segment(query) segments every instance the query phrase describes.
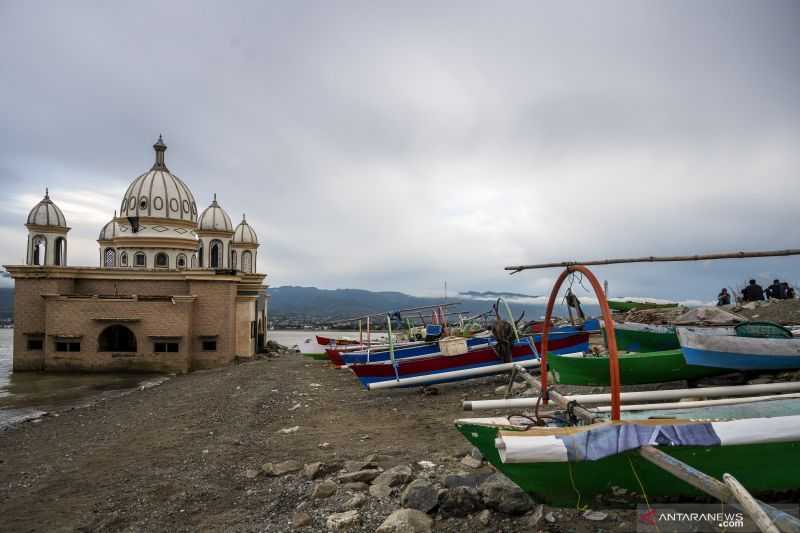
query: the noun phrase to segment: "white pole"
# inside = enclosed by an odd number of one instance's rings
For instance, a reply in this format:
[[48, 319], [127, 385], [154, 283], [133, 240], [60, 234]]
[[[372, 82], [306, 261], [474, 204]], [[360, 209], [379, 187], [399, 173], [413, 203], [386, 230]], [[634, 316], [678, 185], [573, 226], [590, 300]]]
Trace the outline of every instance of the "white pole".
[[[653, 391], [627, 392], [621, 393], [620, 399], [626, 401], [659, 400], [677, 400], [687, 397], [712, 397], [735, 396], [746, 396], [750, 394], [762, 394], [782, 392], [800, 392], [800, 382], [783, 382], [766, 384], [695, 388], [691, 389], [680, 389]], [[608, 392], [599, 394], [590, 394], [565, 396], [567, 401], [573, 401], [583, 404], [594, 404], [610, 402], [611, 396]]]
[[539, 366], [539, 360], [527, 360], [527, 361], [511, 363], [505, 363], [469, 369], [438, 373], [399, 379], [400, 380], [389, 380], [367, 384], [369, 390], [400, 387], [412, 385], [420, 385], [436, 381], [447, 380], [453, 378], [458, 378], [475, 377], [503, 372], [512, 369], [515, 364], [527, 368]]
[[[637, 404], [621, 405], [621, 411], [628, 411], [668, 410], [721, 405], [734, 405], [782, 399], [795, 399], [800, 398], [800, 394], [778, 394], [780, 395], [757, 396], [753, 396], [737, 398], [729, 398], [713, 400], [690, 401], [661, 403]], [[600, 406], [591, 408], [591, 412], [610, 412], [610, 406]]]

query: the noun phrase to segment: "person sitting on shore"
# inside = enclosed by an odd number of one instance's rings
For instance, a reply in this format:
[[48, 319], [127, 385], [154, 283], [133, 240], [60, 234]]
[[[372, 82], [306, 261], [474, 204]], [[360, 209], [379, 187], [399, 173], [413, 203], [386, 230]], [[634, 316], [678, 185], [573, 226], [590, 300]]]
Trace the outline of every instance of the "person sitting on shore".
[[764, 301], [764, 293], [763, 289], [760, 285], [756, 283], [756, 280], [752, 279], [749, 282], [748, 286], [743, 289], [742, 294], [743, 299], [745, 302], [760, 301]]
[[718, 295], [718, 299], [717, 306], [729, 305], [731, 302], [730, 294], [728, 292], [726, 288], [722, 288], [720, 293]]
[[785, 286], [777, 279], [775, 279], [772, 285], [769, 286], [766, 291], [766, 297], [776, 299], [785, 299]]

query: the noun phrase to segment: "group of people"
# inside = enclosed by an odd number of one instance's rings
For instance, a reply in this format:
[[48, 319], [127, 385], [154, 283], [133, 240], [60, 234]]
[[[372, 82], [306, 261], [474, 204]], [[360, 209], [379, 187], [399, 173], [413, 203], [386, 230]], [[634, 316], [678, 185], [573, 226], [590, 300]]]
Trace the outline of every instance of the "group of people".
[[[781, 282], [776, 278], [766, 291], [752, 278], [748, 284], [742, 291], [742, 299], [744, 302], [761, 301], [768, 299], [791, 299], [795, 298], [795, 289], [786, 282]], [[718, 306], [727, 305], [731, 303], [731, 295], [725, 287], [721, 291], [718, 295]]]

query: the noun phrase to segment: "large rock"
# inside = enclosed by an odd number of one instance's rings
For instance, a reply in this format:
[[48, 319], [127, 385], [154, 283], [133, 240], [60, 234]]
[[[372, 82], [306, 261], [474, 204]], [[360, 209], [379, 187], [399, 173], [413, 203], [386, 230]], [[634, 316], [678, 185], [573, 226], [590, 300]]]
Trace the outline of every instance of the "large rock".
[[496, 475], [491, 477], [482, 483], [479, 490], [484, 502], [487, 507], [506, 514], [519, 515], [527, 513], [535, 504], [528, 494], [515, 484], [503, 476]]
[[346, 531], [355, 529], [359, 526], [361, 519], [359, 512], [356, 510], [351, 510], [340, 513], [334, 513], [327, 518], [326, 525], [329, 530], [336, 531]]
[[426, 513], [434, 509], [438, 503], [438, 495], [439, 489], [432, 483], [425, 479], [417, 479], [408, 485], [401, 495], [401, 504], [405, 507], [419, 510]]
[[480, 510], [484, 507], [481, 497], [477, 489], [470, 487], [460, 486], [443, 491], [439, 497], [439, 510], [443, 516], [454, 517], [464, 517]]
[[349, 491], [358, 492], [364, 492], [368, 491], [371, 487], [367, 483], [361, 482], [350, 482], [342, 484], [342, 488]]
[[462, 458], [461, 463], [462, 465], [467, 466], [471, 468], [476, 468], [476, 469], [481, 467], [483, 463], [482, 459], [477, 459], [471, 455], [467, 455]]
[[323, 463], [319, 462], [314, 462], [305, 465], [303, 469], [303, 475], [310, 480], [314, 480], [324, 476], [325, 475], [326, 467]]
[[413, 476], [412, 468], [408, 465], [399, 465], [389, 469], [382, 473], [373, 480], [373, 485], [385, 485], [389, 487], [402, 486], [409, 482]]
[[369, 483], [374, 480], [377, 476], [381, 474], [381, 471], [377, 469], [366, 469], [359, 471], [341, 474], [336, 478], [340, 483], [361, 482]]
[[327, 498], [334, 495], [336, 493], [338, 486], [336, 483], [330, 480], [325, 480], [314, 487], [312, 494], [312, 498], [315, 499]]
[[395, 511], [384, 520], [384, 522], [377, 528], [376, 533], [431, 533], [434, 520], [424, 512], [414, 509], [400, 509]]
[[376, 460], [377, 456], [373, 454], [361, 460], [352, 460], [346, 461], [344, 465], [345, 469], [349, 472], [355, 472], [367, 469], [377, 467]]

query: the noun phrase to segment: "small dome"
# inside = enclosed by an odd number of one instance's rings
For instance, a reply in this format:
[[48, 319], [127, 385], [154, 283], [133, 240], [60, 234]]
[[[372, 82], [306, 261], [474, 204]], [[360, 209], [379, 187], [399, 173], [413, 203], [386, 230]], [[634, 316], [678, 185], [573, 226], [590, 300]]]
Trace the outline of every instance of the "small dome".
[[258, 244], [257, 236], [254, 230], [248, 224], [244, 216], [239, 225], [235, 229], [232, 242], [234, 244]]
[[53, 203], [49, 196], [49, 191], [46, 190], [45, 196], [30, 212], [27, 219], [27, 224], [32, 225], [56, 227], [63, 228], [67, 227], [65, 218], [62, 212], [55, 203]]
[[104, 226], [101, 231], [99, 235], [98, 240], [103, 241], [108, 241], [114, 239], [117, 233], [116, 228], [116, 211], [115, 213], [115, 217]]
[[197, 218], [197, 207], [192, 193], [183, 181], [169, 171], [164, 162], [164, 153], [167, 148], [160, 136], [158, 142], [153, 146], [156, 152], [156, 161], [150, 170], [136, 178], [128, 188], [120, 206], [120, 217], [154, 217], [195, 222]]
[[213, 202], [203, 211], [198, 220], [198, 231], [210, 231], [233, 232], [233, 227], [230, 218], [223, 208], [221, 208], [217, 202], [215, 193]]

